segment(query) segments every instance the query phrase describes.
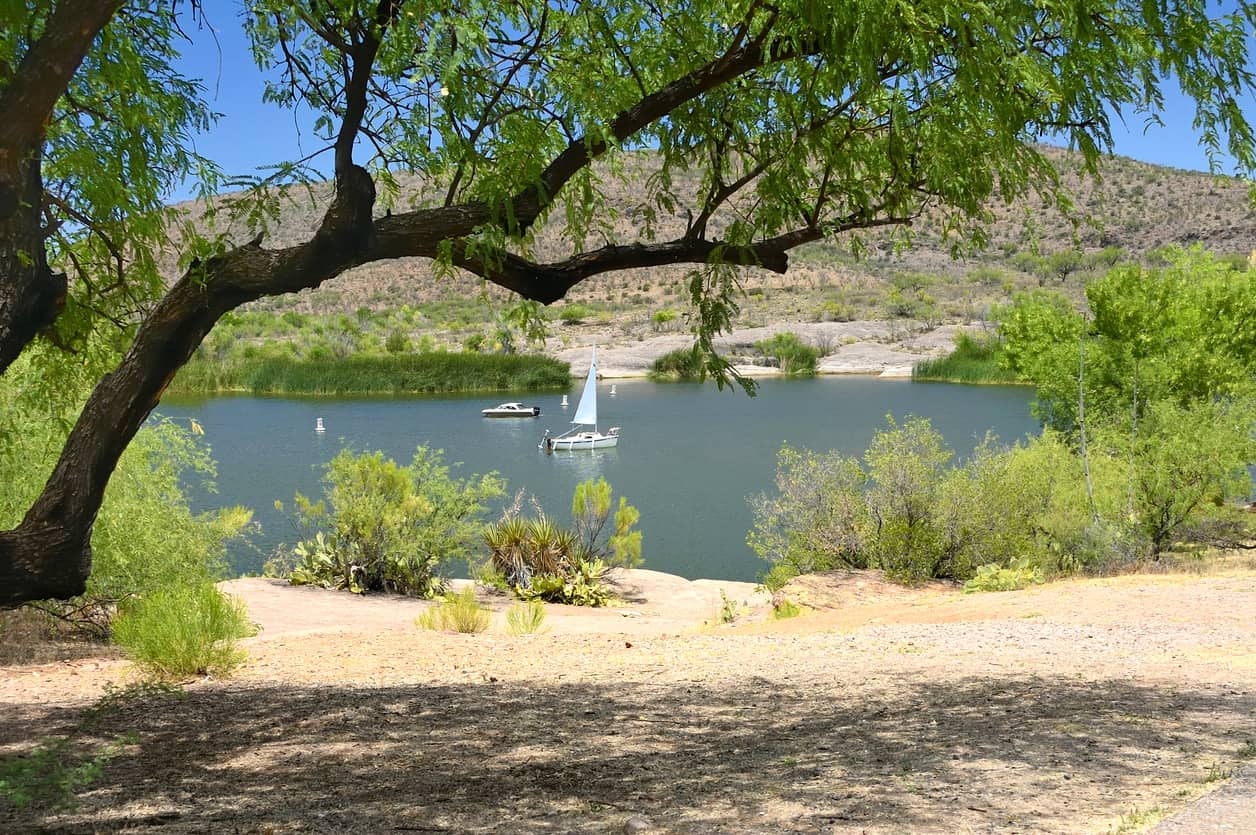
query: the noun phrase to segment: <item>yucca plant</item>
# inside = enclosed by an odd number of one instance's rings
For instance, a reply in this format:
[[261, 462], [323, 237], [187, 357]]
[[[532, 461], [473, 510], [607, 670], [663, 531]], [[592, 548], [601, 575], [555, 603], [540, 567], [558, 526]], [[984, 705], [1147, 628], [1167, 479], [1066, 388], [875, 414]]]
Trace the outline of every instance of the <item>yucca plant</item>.
[[483, 530], [483, 538], [490, 551], [490, 562], [494, 569], [504, 577], [508, 585], [527, 584], [533, 572], [527, 558], [528, 552], [529, 522], [519, 517], [509, 517], [488, 526]]
[[530, 521], [528, 528], [528, 552], [527, 557], [534, 574], [548, 574], [559, 573], [568, 558], [572, 537], [570, 531], [566, 531], [546, 516], [543, 515]]

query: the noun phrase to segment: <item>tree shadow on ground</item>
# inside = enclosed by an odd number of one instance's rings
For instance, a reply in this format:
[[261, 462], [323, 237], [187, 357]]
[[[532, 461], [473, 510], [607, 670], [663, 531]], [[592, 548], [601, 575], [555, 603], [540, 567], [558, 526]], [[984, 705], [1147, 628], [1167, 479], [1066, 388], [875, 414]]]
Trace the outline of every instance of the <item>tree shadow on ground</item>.
[[[645, 815], [662, 830], [677, 832], [888, 831], [1075, 831], [1088, 828], [1194, 778], [1201, 757], [1238, 747], [1235, 732], [1251, 734], [1256, 696], [1223, 688], [1185, 692], [1120, 680], [1011, 676], [909, 682], [847, 702], [841, 683], [802, 686], [749, 678], [727, 687], [625, 684], [537, 686], [515, 682], [399, 687], [258, 687], [224, 684], [194, 690], [183, 700], [128, 704], [108, 719], [99, 736], [136, 731], [141, 741], [118, 755], [73, 811], [0, 810], [0, 831], [91, 831], [130, 828], [172, 832], [257, 831], [620, 832], [629, 815]], [[72, 712], [29, 706], [0, 717], [0, 742], [22, 738], [34, 727], [54, 728], [72, 720]]]

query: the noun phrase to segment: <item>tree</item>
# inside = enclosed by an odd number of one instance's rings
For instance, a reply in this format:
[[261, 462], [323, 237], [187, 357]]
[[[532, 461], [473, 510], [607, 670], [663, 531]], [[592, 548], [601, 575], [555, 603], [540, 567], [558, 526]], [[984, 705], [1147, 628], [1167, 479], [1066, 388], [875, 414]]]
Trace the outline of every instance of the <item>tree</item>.
[[[244, 20], [260, 67], [279, 72], [266, 91], [269, 101], [315, 113], [321, 148], [297, 162], [283, 162], [233, 204], [250, 224], [249, 241], [183, 231], [184, 275], [164, 292], [139, 279], [152, 268], [154, 243], [176, 238], [143, 212], [65, 209], [37, 181], [56, 145], [49, 114], [74, 114], [58, 124], [123, 140], [101, 152], [128, 161], [125, 177], [197, 168], [185, 137], [202, 111], [195, 89], [175, 84], [165, 110], [130, 87], [157, 79], [182, 82], [169, 68], [180, 8], [149, 0], [121, 9], [106, 0], [61, 0], [50, 13], [35, 3], [4, 6], [0, 103], [0, 369], [51, 322], [54, 337], [78, 310], [57, 313], [61, 285], [49, 265], [72, 265], [69, 293], [119, 284], [129, 292], [96, 308], [136, 330], [124, 357], [96, 385], [45, 488], [17, 528], [0, 533], [0, 603], [74, 594], [90, 571], [89, 533], [102, 492], [121, 453], [170, 380], [224, 313], [260, 297], [313, 287], [363, 263], [417, 255], [472, 273], [546, 305], [592, 275], [635, 267], [689, 263], [696, 342], [722, 379], [727, 367], [710, 348], [737, 308], [737, 268], [787, 269], [789, 250], [808, 241], [880, 227], [905, 227], [926, 208], [940, 209], [956, 243], [982, 242], [986, 200], [1037, 193], [1065, 205], [1053, 167], [1033, 141], [1058, 136], [1083, 152], [1088, 168], [1111, 146], [1110, 112], [1157, 112], [1164, 79], [1174, 76], [1197, 105], [1196, 121], [1211, 152], [1228, 152], [1242, 173], [1256, 169], [1252, 133], [1236, 101], [1252, 88], [1245, 36], [1254, 11], [1210, 19], [1205, 0], [1084, 0], [1082, 7], [1043, 9], [1002, 0], [980, 6], [949, 0], [902, 4], [695, 0], [682, 6], [542, 0], [442, 3], [249, 0]], [[312, 155], [331, 156], [333, 190], [314, 235], [290, 247], [266, 248], [266, 223], [281, 199], [274, 187], [301, 180]], [[609, 240], [605, 193], [614, 180], [628, 180], [640, 198], [627, 239]], [[531, 258], [532, 233], [551, 215], [564, 226], [571, 252], [550, 264]], [[67, 194], [86, 196], [119, 181], [118, 168], [81, 166], [64, 176]], [[54, 229], [116, 257], [77, 265], [72, 248], [49, 257], [47, 234]], [[397, 193], [396, 171], [419, 171], [431, 186], [421, 195]], [[685, 168], [699, 172], [694, 194], [678, 189], [674, 175]], [[118, 63], [109, 58], [122, 45], [137, 51], [137, 60]], [[142, 127], [151, 118], [168, 129], [151, 134]], [[683, 232], [666, 222], [686, 215]]]
[[1061, 296], [1040, 291], [1016, 297], [1011, 304], [994, 311], [1004, 343], [1003, 363], [1013, 372], [1037, 386], [1035, 409], [1044, 422], [1061, 431], [1074, 432], [1078, 429], [1080, 337], [1085, 327], [1085, 408], [1088, 419], [1104, 422], [1129, 418], [1131, 433], [1137, 434], [1137, 420], [1149, 403], [1162, 400], [1184, 404], [1221, 399], [1233, 400], [1249, 394], [1256, 383], [1251, 371], [1256, 364], [1256, 275], [1231, 270], [1224, 261], [1199, 251], [1173, 248], [1164, 254], [1170, 265], [1150, 270], [1135, 264], [1120, 265], [1087, 286], [1086, 295], [1091, 317], [1086, 319]]

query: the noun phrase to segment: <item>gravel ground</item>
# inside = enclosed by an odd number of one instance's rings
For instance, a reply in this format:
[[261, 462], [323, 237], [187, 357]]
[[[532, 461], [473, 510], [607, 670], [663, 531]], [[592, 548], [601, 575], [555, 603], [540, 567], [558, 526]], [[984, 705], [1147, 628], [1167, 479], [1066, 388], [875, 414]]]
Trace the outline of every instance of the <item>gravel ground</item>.
[[[798, 618], [775, 622], [749, 589], [732, 590], [749, 604], [734, 624], [718, 624], [718, 583], [691, 583], [650, 572], [624, 578], [630, 603], [601, 613], [550, 607], [547, 634], [516, 637], [495, 626], [478, 636], [422, 632], [411, 624], [422, 603], [370, 600], [249, 581], [234, 587], [264, 623], [246, 664], [232, 680], [187, 682], [182, 700], [154, 695], [122, 704], [70, 747], [84, 757], [125, 733], [132, 733], [73, 809], [0, 810], [0, 831], [303, 832], [573, 832], [766, 833], [787, 832], [1130, 832], [1184, 809], [1213, 819], [1253, 808], [1243, 780], [1191, 807], [1256, 750], [1256, 571], [1237, 570], [1205, 577], [1158, 575], [1060, 583], [1015, 593], [964, 596], [943, 585], [907, 591], [867, 574], [815, 576], [788, 591], [815, 608]], [[121, 660], [89, 659], [0, 670], [0, 753], [28, 750], [37, 736], [71, 729], [106, 683], [124, 683], [132, 674]]]

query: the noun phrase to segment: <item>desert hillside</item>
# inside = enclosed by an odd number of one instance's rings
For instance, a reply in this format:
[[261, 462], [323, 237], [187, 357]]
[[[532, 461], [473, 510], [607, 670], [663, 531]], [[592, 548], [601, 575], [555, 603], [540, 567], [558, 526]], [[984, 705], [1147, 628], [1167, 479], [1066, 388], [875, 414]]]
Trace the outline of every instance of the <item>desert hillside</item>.
[[[854, 257], [849, 238], [805, 245], [792, 253], [790, 270], [784, 275], [747, 269], [742, 280], [749, 294], [743, 323], [834, 318], [888, 318], [884, 291], [894, 279], [915, 273], [928, 276], [943, 320], [968, 320], [980, 315], [983, 303], [998, 299], [1014, 289], [1044, 284], [1074, 291], [1085, 268], [1060, 273], [1040, 268], [1043, 259], [1072, 248], [1089, 257], [1092, 270], [1119, 258], [1152, 259], [1160, 246], [1198, 244], [1220, 254], [1246, 257], [1256, 246], [1256, 213], [1250, 205], [1246, 183], [1229, 178], [1158, 166], [1118, 157], [1103, 160], [1100, 180], [1079, 176], [1080, 157], [1064, 150], [1047, 149], [1084, 222], [1075, 229], [1056, 209], [1031, 201], [991, 205], [990, 246], [957, 260], [942, 239], [937, 214], [927, 214], [914, 225], [912, 247], [901, 251], [884, 236], [868, 236], [866, 256]], [[256, 306], [310, 313], [349, 312], [363, 307], [376, 311], [485, 292], [489, 298], [503, 298], [505, 293], [469, 275], [436, 278], [426, 259], [405, 259], [362, 266], [315, 290], [258, 302]], [[683, 267], [636, 270], [596, 277], [572, 289], [568, 302], [615, 304], [639, 315], [669, 305], [684, 307]], [[267, 227], [262, 245], [278, 248], [306, 238], [315, 226], [329, 189], [326, 183], [288, 194], [278, 220]], [[611, 220], [600, 232], [608, 241], [633, 240], [643, 206], [630, 187], [608, 178], [605, 183]], [[420, 178], [401, 175], [397, 194], [380, 199], [379, 211], [423, 205], [435, 199]], [[573, 249], [553, 219], [537, 235], [532, 255], [542, 261], [561, 259]], [[629, 184], [649, 175], [652, 160], [647, 153], [628, 159]], [[659, 238], [684, 231], [686, 216], [682, 213], [658, 219]], [[697, 190], [697, 174], [675, 181], [674, 190], [681, 196]], [[246, 242], [253, 234], [240, 223], [225, 230], [234, 243]], [[195, 218], [203, 217], [204, 206], [192, 203], [181, 206]]]

